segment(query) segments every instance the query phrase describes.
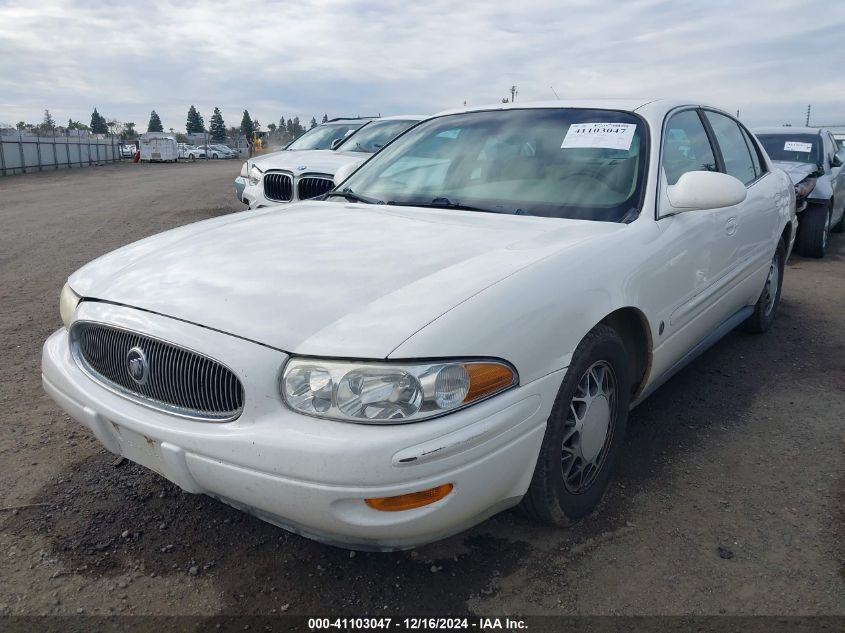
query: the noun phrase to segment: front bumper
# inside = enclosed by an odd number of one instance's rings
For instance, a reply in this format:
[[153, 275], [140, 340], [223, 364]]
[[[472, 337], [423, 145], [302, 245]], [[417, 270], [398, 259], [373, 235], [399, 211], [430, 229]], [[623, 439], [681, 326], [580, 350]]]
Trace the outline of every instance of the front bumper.
[[[153, 335], [198, 351], [210, 352], [239, 375], [245, 386], [245, 407], [239, 419], [223, 424], [180, 419], [131, 401], [97, 383], [81, 371], [71, 356], [66, 329], [55, 332], [43, 347], [42, 370], [44, 389], [72, 417], [88, 427], [107, 449], [154, 470], [189, 492], [208, 494], [281, 527], [330, 544], [361, 549], [385, 550], [412, 547], [457, 533], [518, 502], [529, 486], [551, 407], [562, 377], [562, 370], [467, 409], [434, 420], [406, 425], [372, 426], [320, 420], [297, 414], [284, 407], [277, 389], [278, 374], [287, 357], [283, 352], [162, 316], [101, 303], [82, 302], [76, 316]], [[446, 483], [455, 485], [451, 494], [432, 505], [400, 512], [379, 512], [364, 504], [364, 498], [394, 496], [426, 489]]]
[[243, 199], [243, 194], [246, 187], [247, 182], [245, 178], [241, 176], [239, 176], [234, 179], [234, 190], [236, 199], [240, 202], [245, 203], [247, 202]]

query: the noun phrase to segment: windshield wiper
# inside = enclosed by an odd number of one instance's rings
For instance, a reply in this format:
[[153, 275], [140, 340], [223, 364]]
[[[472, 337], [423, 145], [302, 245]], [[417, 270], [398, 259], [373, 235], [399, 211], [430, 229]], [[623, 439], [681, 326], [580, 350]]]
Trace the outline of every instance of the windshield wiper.
[[384, 201], [379, 199], [365, 196], [355, 193], [350, 189], [346, 189], [342, 190], [337, 190], [326, 193], [324, 199], [336, 196], [344, 197], [347, 201], [360, 202], [368, 204], [384, 204]]
[[393, 201], [388, 201], [387, 204], [394, 205], [403, 205], [427, 208], [439, 208], [494, 213], [515, 214], [514, 211], [485, 208], [468, 205], [463, 204], [457, 201], [453, 202], [448, 197], [437, 197], [429, 202]]

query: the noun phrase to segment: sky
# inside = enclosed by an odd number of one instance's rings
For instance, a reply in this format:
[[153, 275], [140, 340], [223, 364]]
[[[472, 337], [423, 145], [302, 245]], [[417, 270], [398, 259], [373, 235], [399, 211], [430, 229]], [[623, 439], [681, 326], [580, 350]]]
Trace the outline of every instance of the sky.
[[525, 0], [507, 3], [467, 0], [298, 0], [136, 1], [61, 0], [0, 0], [0, 123], [40, 122], [47, 107], [60, 125], [70, 118], [88, 123], [94, 106], [107, 118], [133, 122], [143, 132], [154, 108], [167, 128], [183, 132], [189, 105], [195, 105], [208, 123], [214, 107], [220, 107], [227, 125], [239, 125], [244, 108], [263, 125], [298, 115], [306, 123], [311, 117], [431, 113], [450, 108], [499, 102], [517, 85], [516, 101], [602, 97], [679, 97], [724, 108], [751, 125], [804, 124], [808, 104], [812, 104], [811, 125], [845, 124], [845, 2], [834, 0], [649, 0], [613, 1]]

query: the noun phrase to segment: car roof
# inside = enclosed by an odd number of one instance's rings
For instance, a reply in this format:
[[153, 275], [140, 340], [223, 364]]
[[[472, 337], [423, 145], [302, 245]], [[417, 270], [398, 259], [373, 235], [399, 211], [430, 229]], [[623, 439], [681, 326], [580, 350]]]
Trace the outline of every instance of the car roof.
[[823, 128], [816, 128], [792, 126], [771, 126], [767, 127], [754, 128], [753, 131], [756, 134], [791, 135], [800, 134], [807, 134], [816, 135], [824, 131]]
[[375, 121], [389, 121], [393, 120], [408, 121], [408, 120], [415, 121], [421, 121], [431, 117], [433, 115], [406, 114], [408, 115], [398, 115], [382, 117], [378, 119], [375, 119]]
[[686, 104], [692, 104], [696, 102], [649, 98], [604, 98], [600, 99], [555, 100], [524, 102], [498, 103], [475, 106], [468, 106], [445, 110], [437, 113], [437, 116], [467, 112], [516, 109], [567, 108], [582, 108], [619, 110], [632, 112], [646, 105], [658, 102], [664, 103], [669, 107]]

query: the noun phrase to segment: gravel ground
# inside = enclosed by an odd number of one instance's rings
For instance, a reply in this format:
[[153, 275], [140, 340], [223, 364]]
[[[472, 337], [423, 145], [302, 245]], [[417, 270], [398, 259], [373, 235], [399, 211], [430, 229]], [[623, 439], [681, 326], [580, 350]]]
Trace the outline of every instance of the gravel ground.
[[205, 497], [185, 494], [159, 476], [105, 452], [85, 429], [68, 418], [40, 389], [40, 345], [59, 324], [58, 293], [67, 275], [80, 265], [116, 247], [167, 228], [241, 209], [230, 188], [240, 161], [192, 165], [118, 165], [0, 179], [0, 557], [0, 614], [437, 614], [845, 614], [845, 262], [845, 236], [833, 236], [831, 256], [822, 261], [792, 258], [787, 267], [781, 309], [773, 330], [762, 337], [732, 333], [632, 412], [621, 469], [599, 510], [568, 531], [537, 526], [508, 511], [466, 533], [412, 552], [353, 554], [292, 535]]

